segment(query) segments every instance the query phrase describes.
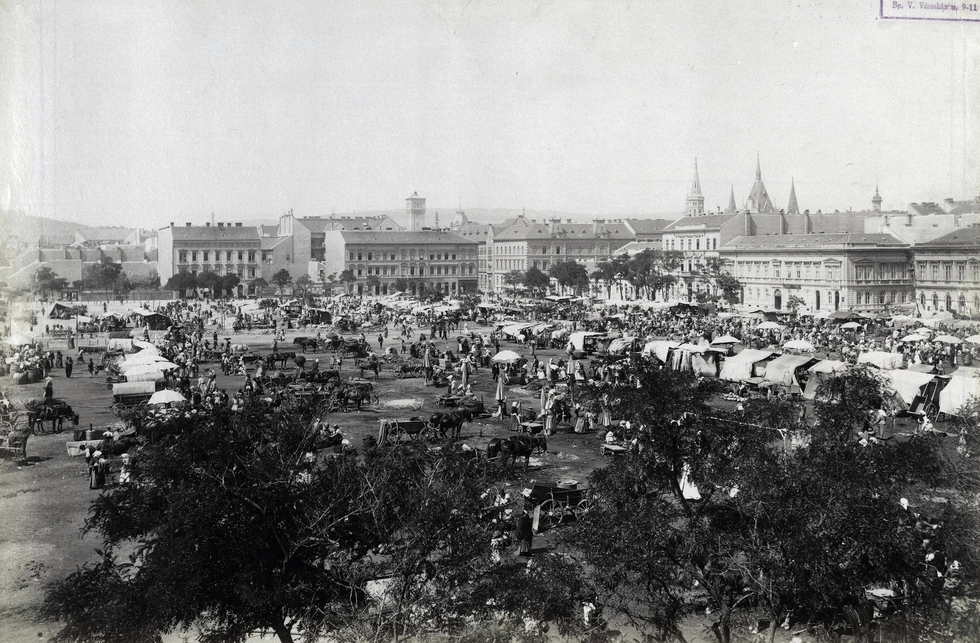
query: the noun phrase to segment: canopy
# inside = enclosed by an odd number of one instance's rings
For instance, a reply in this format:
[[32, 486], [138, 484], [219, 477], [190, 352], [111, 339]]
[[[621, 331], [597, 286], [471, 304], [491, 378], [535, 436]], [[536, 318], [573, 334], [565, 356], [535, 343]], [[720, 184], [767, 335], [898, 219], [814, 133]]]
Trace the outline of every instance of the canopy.
[[783, 330], [784, 326], [775, 322], [771, 321], [766, 321], [755, 327], [759, 330]]
[[812, 365], [807, 370], [812, 373], [833, 373], [842, 371], [847, 368], [846, 362], [835, 360], [822, 360], [817, 363]]
[[128, 365], [145, 364], [151, 364], [159, 362], [165, 362], [169, 361], [167, 358], [161, 355], [154, 349], [153, 351], [148, 350], [144, 350], [134, 354], [128, 355], [119, 367], [124, 368]]
[[511, 362], [519, 360], [522, 357], [517, 353], [510, 350], [503, 350], [496, 354], [493, 358], [494, 361], [501, 362]]
[[611, 354], [618, 354], [627, 352], [634, 342], [635, 338], [629, 337], [623, 337], [612, 340], [606, 351]]
[[922, 335], [916, 334], [914, 333], [903, 337], [898, 341], [905, 342], [918, 342], [924, 339]]
[[862, 327], [860, 323], [854, 321], [850, 321], [841, 325], [841, 328], [850, 329], [858, 329]]
[[980, 401], [980, 368], [972, 367], [959, 367], [952, 375], [947, 385], [940, 392], [940, 411], [948, 415], [959, 415], [969, 403], [971, 398], [975, 401]]
[[766, 360], [774, 354], [775, 351], [755, 349], [746, 349], [734, 356], [727, 358], [719, 376], [722, 379], [732, 381], [739, 381], [753, 377], [753, 367], [755, 363]]
[[859, 363], [868, 363], [883, 369], [900, 369], [903, 365], [904, 359], [902, 354], [879, 351], [869, 351], [860, 354], [857, 361]]
[[729, 335], [724, 335], [711, 341], [711, 345], [737, 344], [741, 341]]
[[503, 327], [500, 331], [504, 334], [512, 337], [517, 335], [524, 330], [530, 328], [535, 324], [529, 323], [518, 323], [516, 324], [511, 324]]
[[805, 351], [810, 352], [814, 351], [814, 346], [808, 341], [801, 339], [795, 339], [788, 342], [783, 346], [785, 349], [789, 349]]
[[63, 304], [59, 302], [51, 303], [51, 306], [45, 316], [49, 318], [56, 318], [58, 314], [62, 312], [70, 309], [70, 306]]
[[152, 405], [173, 403], [186, 402], [186, 399], [179, 392], [169, 389], [166, 389], [155, 392], [148, 401], [148, 404]]
[[963, 340], [957, 337], [951, 335], [943, 335], [939, 335], [931, 341], [937, 342], [953, 344], [959, 344], [963, 343]]
[[807, 381], [802, 396], [804, 399], [813, 400], [819, 387], [825, 382], [833, 377], [835, 373], [845, 370], [847, 366], [846, 362], [835, 360], [822, 360], [807, 368], [810, 375]]
[[975, 334], [977, 335], [972, 335], [968, 337], [967, 337], [965, 341], [971, 343], [976, 344], [980, 344], [980, 334]]
[[162, 362], [153, 364], [135, 364], [127, 366], [122, 364], [121, 368], [122, 374], [126, 376], [128, 381], [132, 376], [141, 375], [149, 373], [158, 373], [161, 378], [163, 377], [163, 371], [176, 368], [175, 364], [168, 362]]
[[859, 319], [863, 317], [859, 314], [854, 312], [848, 311], [833, 311], [827, 318], [838, 320], [850, 320]]
[[576, 350], [584, 350], [584, 344], [585, 338], [602, 336], [604, 333], [595, 332], [579, 331], [570, 334], [569, 341]]
[[883, 371], [884, 375], [889, 381], [891, 385], [905, 403], [909, 406], [911, 406], [916, 396], [919, 394], [921, 387], [932, 381], [935, 377], [934, 375], [901, 369]]
[[772, 382], [786, 386], [800, 385], [796, 375], [796, 370], [809, 364], [816, 361], [813, 357], [809, 356], [789, 355], [782, 355], [769, 362], [766, 366], [766, 372], [764, 376], [765, 381]]
[[648, 355], [652, 354], [662, 362], [667, 362], [669, 351], [682, 345], [678, 342], [667, 340], [657, 340], [646, 343], [641, 354]]

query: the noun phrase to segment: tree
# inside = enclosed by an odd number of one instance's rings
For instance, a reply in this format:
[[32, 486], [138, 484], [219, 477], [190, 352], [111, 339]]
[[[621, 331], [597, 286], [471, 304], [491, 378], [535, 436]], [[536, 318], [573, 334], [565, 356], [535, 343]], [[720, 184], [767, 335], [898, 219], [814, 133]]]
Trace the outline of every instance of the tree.
[[717, 257], [707, 257], [704, 264], [700, 268], [698, 279], [705, 284], [707, 296], [701, 298], [706, 302], [717, 302], [721, 297], [732, 303], [737, 303], [741, 287], [741, 283], [727, 272], [723, 261]]
[[299, 292], [300, 298], [304, 300], [306, 299], [313, 282], [309, 275], [304, 274], [298, 277], [295, 282], [295, 287]]
[[550, 277], [537, 268], [533, 267], [526, 271], [523, 277], [523, 284], [534, 293], [539, 293], [546, 292], [550, 284]]
[[[219, 284], [219, 288], [229, 297], [233, 297], [235, 292], [235, 291], [241, 282], [240, 276], [232, 272], [221, 277]], [[254, 287], [258, 288], [257, 279], [253, 284]]]
[[332, 273], [326, 276], [326, 293], [328, 297], [332, 297], [333, 287], [337, 280], [337, 273]]
[[381, 283], [380, 278], [376, 275], [372, 274], [367, 276], [366, 281], [366, 288], [367, 294], [378, 294], [380, 290]]
[[407, 279], [400, 277], [394, 280], [393, 287], [397, 292], [404, 293], [408, 291], [409, 285]]
[[213, 297], [217, 297], [220, 289], [221, 277], [209, 270], [205, 270], [197, 275], [197, 288], [208, 291], [209, 295]]
[[47, 266], [43, 266], [37, 270], [34, 276], [32, 290], [34, 294], [39, 296], [42, 301], [46, 301], [49, 295], [60, 293], [68, 287], [67, 279], [58, 276], [53, 269]]
[[793, 315], [797, 315], [800, 307], [805, 305], [805, 300], [800, 297], [796, 295], [790, 295], [787, 301], [787, 308]]
[[117, 280], [120, 276], [122, 272], [122, 265], [115, 262], [109, 257], [103, 257], [101, 260], [86, 267], [85, 274], [86, 280], [91, 288], [104, 290], [106, 300], [110, 299], [110, 295]]
[[166, 289], [177, 292], [181, 298], [186, 298], [187, 291], [194, 290], [197, 286], [197, 278], [193, 273], [181, 271], [174, 274], [167, 282]]
[[[139, 484], [125, 485], [96, 499], [84, 529], [103, 540], [98, 560], [81, 568], [50, 589], [43, 614], [65, 624], [57, 640], [148, 643], [163, 634], [196, 629], [202, 641], [240, 642], [257, 630], [271, 631], [284, 643], [301, 630], [304, 640], [411, 637], [433, 628], [457, 630], [474, 617], [488, 618], [497, 609], [486, 601], [487, 595], [517, 596], [518, 590], [499, 591], [503, 585], [528, 586], [521, 562], [498, 570], [490, 560], [490, 538], [495, 510], [486, 495], [498, 478], [493, 468], [477, 468], [461, 449], [446, 448], [437, 453], [420, 444], [373, 451], [364, 457], [307, 458], [318, 448], [320, 436], [312, 409], [288, 401], [275, 411], [263, 404], [247, 405], [240, 413], [225, 409], [159, 420], [140, 410], [129, 416], [145, 443], [132, 460], [132, 474]], [[368, 583], [373, 579], [386, 578], [385, 611], [369, 611]], [[537, 581], [529, 585], [548, 595]]]
[[348, 294], [352, 293], [352, 287], [356, 280], [353, 270], [349, 269], [345, 269], [340, 273], [339, 280], [346, 285]]
[[589, 280], [589, 276], [584, 266], [573, 260], [571, 261], [563, 261], [555, 263], [549, 272], [550, 276], [555, 279], [560, 287], [565, 288], [573, 288], [578, 294], [582, 287], [588, 286]]
[[262, 289], [267, 288], [269, 285], [268, 281], [262, 277], [259, 277], [252, 281], [252, 287], [257, 297], [261, 294]]
[[[600, 501], [564, 542], [581, 555], [605, 606], [655, 630], [657, 638], [684, 640], [677, 625], [688, 615], [711, 613], [717, 641], [728, 643], [738, 616], [769, 619], [771, 641], [777, 625], [789, 616], [827, 631], [853, 614], [857, 637], [869, 635], [874, 624], [859, 617], [869, 587], [896, 585], [909, 597], [905, 613], [929, 613], [949, 602], [942, 579], [953, 556], [964, 556], [964, 550], [946, 545], [946, 527], [920, 529], [900, 501], [903, 497], [929, 503], [950, 474], [941, 457], [939, 440], [931, 437], [873, 443], [859, 437], [868, 426], [869, 411], [883, 404], [883, 384], [867, 369], [854, 369], [826, 384], [814, 428], [801, 421], [801, 409], [793, 402], [757, 400], [747, 404], [744, 418], [705, 406], [711, 392], [686, 375], [638, 366], [630, 383], [610, 392], [608, 387], [588, 395], [609, 394], [617, 415], [634, 421], [626, 439], [636, 438], [637, 449], [593, 474], [589, 484]], [[773, 446], [780, 434], [800, 437], [799, 446], [781, 450]], [[923, 565], [923, 537], [935, 552], [934, 565]], [[947, 508], [941, 522], [962, 523], [955, 509]]]
[[512, 294], [516, 294], [516, 289], [518, 285], [523, 285], [525, 276], [525, 273], [518, 270], [511, 270], [503, 275], [503, 281], [506, 285], [511, 286]]
[[279, 298], [282, 299], [285, 287], [292, 283], [292, 277], [286, 269], [279, 269], [271, 278], [271, 283], [277, 287]]

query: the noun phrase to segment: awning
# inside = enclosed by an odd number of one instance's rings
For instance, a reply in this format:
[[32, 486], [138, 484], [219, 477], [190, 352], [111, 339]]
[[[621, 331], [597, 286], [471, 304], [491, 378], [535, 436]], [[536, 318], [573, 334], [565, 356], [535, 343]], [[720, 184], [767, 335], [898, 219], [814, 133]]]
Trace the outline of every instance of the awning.
[[782, 355], [769, 362], [766, 366], [766, 373], [763, 380], [787, 386], [800, 385], [795, 375], [795, 371], [799, 368], [806, 366], [810, 363], [816, 361], [812, 356], [788, 355]]
[[980, 368], [970, 367], [959, 367], [952, 375], [947, 385], [940, 392], [940, 411], [948, 415], [959, 415], [972, 398], [976, 401], [980, 401]]
[[888, 379], [892, 387], [899, 395], [906, 404], [910, 406], [922, 387], [932, 381], [935, 377], [935, 375], [900, 369], [895, 370], [887, 370], [883, 373]]
[[679, 342], [667, 340], [657, 340], [645, 343], [642, 354], [647, 355], [653, 355], [662, 362], [666, 362], [667, 360], [670, 349], [680, 346]]
[[746, 349], [734, 356], [727, 358], [722, 368], [720, 375], [721, 379], [732, 381], [740, 381], [752, 377], [753, 364], [768, 359], [774, 354], [775, 351], [755, 349]]
[[879, 351], [868, 351], [859, 355], [857, 362], [871, 364], [885, 370], [892, 369], [901, 369], [904, 363], [904, 358], [902, 354]]

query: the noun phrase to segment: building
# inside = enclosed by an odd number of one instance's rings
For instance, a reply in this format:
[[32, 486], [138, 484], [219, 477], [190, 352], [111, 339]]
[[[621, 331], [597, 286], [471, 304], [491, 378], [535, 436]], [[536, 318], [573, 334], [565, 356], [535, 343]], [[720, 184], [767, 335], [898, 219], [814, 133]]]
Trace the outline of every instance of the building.
[[262, 239], [258, 227], [219, 222], [213, 225], [195, 226], [190, 223], [180, 226], [171, 225], [158, 231], [158, 257], [159, 275], [163, 286], [176, 272], [189, 272], [195, 275], [209, 271], [221, 276], [232, 274], [237, 274], [241, 281], [237, 289], [239, 297], [255, 294], [254, 281], [261, 277], [268, 281], [272, 273], [263, 272], [263, 265], [260, 261], [262, 249]]
[[632, 234], [633, 240], [639, 242], [650, 242], [661, 244], [664, 230], [674, 219], [634, 219], [624, 219], [623, 222], [627, 228]]
[[329, 231], [324, 234], [325, 258], [317, 264], [316, 281], [342, 281], [341, 274], [349, 269], [355, 281], [350, 285], [351, 291], [360, 295], [378, 294], [385, 295], [400, 291], [415, 295], [438, 291], [452, 295], [463, 292], [475, 292], [478, 287], [478, 242], [463, 237], [453, 232], [433, 230], [403, 231]]
[[417, 192], [414, 192], [412, 196], [406, 199], [406, 209], [409, 220], [409, 230], [414, 231], [421, 231], [425, 226], [425, 197], [419, 197]]
[[522, 215], [498, 233], [494, 231], [492, 243], [492, 290], [503, 292], [509, 286], [505, 282], [505, 275], [512, 271], [525, 272], [531, 268], [536, 268], [545, 272], [558, 261], [574, 261], [586, 265], [587, 269], [599, 262], [609, 260], [617, 249], [633, 239], [632, 232], [622, 221], [597, 219], [590, 223], [572, 223], [570, 219], [563, 223], [558, 219], [552, 219], [547, 222], [537, 222]]
[[917, 301], [922, 313], [947, 311], [973, 317], [980, 315], [980, 227], [968, 227], [951, 232], [931, 241], [919, 244], [914, 247], [915, 256]]
[[494, 226], [490, 224], [485, 224], [469, 221], [463, 212], [459, 210], [451, 223], [450, 230], [464, 238], [477, 243], [477, 272], [478, 276], [477, 289], [481, 292], [490, 292], [492, 288], [492, 273], [491, 269]]
[[718, 252], [726, 271], [742, 283], [741, 301], [747, 306], [766, 309], [789, 310], [792, 297], [799, 299], [799, 310], [813, 313], [839, 310], [863, 312], [909, 311], [914, 305], [914, 279], [909, 245], [892, 235], [880, 234], [829, 233], [825, 234], [789, 234], [758, 236], [740, 236], [724, 244]]
[[705, 215], [704, 201], [705, 201], [701, 188], [698, 172], [697, 160], [695, 158], [694, 167], [694, 172], [692, 186], [687, 197], [686, 210], [685, 216], [692, 217]]
[[153, 250], [148, 251], [138, 246], [116, 246], [105, 248], [89, 248], [66, 246], [50, 248], [36, 248], [22, 252], [9, 265], [0, 271], [0, 277], [11, 286], [20, 287], [30, 287], [33, 283], [35, 273], [42, 267], [48, 267], [70, 284], [85, 278], [88, 267], [107, 259], [122, 266], [122, 273], [132, 281], [152, 276], [158, 272], [157, 252]]

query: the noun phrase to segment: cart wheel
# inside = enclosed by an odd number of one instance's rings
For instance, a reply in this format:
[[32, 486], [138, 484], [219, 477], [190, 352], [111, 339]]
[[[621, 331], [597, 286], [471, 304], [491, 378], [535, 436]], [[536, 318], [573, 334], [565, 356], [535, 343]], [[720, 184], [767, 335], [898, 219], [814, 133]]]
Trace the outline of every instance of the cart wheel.
[[539, 529], [557, 524], [560, 518], [561, 507], [555, 502], [549, 499], [543, 502], [539, 507]]
[[588, 498], [583, 498], [574, 509], [576, 520], [580, 520], [588, 511], [592, 509], [593, 505], [593, 501]]
[[939, 414], [939, 409], [937, 404], [933, 403], [930, 403], [925, 406], [924, 412], [927, 417], [932, 421], [937, 421]]

